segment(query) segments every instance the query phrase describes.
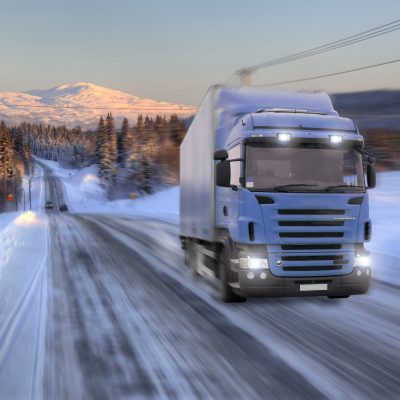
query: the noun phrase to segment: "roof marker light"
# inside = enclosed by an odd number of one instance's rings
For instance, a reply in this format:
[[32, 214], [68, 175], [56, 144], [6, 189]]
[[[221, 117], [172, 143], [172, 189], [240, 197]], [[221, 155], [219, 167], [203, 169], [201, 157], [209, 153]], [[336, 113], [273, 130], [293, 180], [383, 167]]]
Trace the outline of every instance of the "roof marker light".
[[331, 135], [330, 137], [329, 135], [330, 141], [331, 143], [336, 144], [341, 144], [343, 141], [343, 136], [339, 135]]
[[279, 141], [284, 142], [289, 142], [291, 139], [291, 134], [289, 133], [278, 133], [278, 135], [277, 136]]

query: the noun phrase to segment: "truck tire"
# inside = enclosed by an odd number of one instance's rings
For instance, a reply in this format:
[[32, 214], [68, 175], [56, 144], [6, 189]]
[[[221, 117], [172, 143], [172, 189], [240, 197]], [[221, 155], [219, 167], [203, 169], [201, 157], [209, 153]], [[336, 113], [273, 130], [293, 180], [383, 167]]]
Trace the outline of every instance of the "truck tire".
[[197, 277], [199, 276], [198, 267], [198, 258], [199, 256], [196, 244], [193, 240], [188, 240], [186, 247], [185, 256], [185, 262], [191, 272], [193, 277]]
[[223, 246], [218, 255], [218, 266], [220, 282], [220, 293], [221, 299], [225, 302], [243, 302], [247, 300], [245, 297], [239, 295], [233, 291], [229, 284], [231, 280], [230, 259], [230, 252], [228, 246]]

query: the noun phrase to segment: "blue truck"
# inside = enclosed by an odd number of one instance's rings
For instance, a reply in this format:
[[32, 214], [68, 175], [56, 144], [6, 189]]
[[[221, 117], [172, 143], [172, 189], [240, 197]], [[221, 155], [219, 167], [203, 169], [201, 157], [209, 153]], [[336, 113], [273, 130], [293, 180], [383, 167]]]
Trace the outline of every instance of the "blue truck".
[[305, 296], [314, 295], [332, 298], [345, 298], [351, 295], [366, 293], [369, 287], [371, 274], [369, 253], [363, 246], [371, 238], [371, 225], [367, 189], [375, 187], [374, 156], [364, 149], [364, 141], [354, 121], [338, 116], [328, 95], [320, 92], [285, 92], [246, 87], [234, 87], [215, 85], [209, 89], [182, 143], [180, 151], [180, 236], [186, 263], [194, 275], [210, 276], [218, 280], [222, 300], [226, 302], [243, 301], [249, 297]]

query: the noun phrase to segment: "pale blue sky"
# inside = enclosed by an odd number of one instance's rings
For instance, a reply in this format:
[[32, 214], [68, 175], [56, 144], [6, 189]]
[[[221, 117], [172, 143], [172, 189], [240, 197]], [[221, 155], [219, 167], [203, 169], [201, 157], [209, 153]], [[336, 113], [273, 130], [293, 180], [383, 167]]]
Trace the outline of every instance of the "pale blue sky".
[[[39, 88], [48, 88], [65, 82], [86, 81], [129, 92], [139, 96], [198, 105], [209, 85], [226, 80], [235, 69], [309, 48], [400, 18], [400, 0], [320, 0], [286, 1], [254, 0], [241, 1], [183, 0], [148, 1], [130, 0], [0, 0], [0, 35], [1, 41], [0, 90], [20, 91]], [[256, 83], [297, 78], [371, 64], [400, 57], [400, 30], [375, 39], [321, 56], [264, 71], [256, 76]], [[400, 63], [391, 66], [364, 72], [293, 85], [288, 88], [312, 88], [333, 91], [343, 91], [385, 87], [399, 87]]]

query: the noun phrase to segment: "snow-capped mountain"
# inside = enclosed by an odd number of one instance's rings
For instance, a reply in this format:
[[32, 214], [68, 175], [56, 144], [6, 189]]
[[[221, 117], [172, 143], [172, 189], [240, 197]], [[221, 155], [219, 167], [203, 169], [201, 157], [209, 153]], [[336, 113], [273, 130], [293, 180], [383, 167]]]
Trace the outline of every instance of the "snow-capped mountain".
[[181, 117], [187, 117], [197, 112], [195, 107], [140, 98], [131, 94], [84, 82], [65, 84], [46, 90], [35, 90], [24, 92], [0, 92], [0, 119], [11, 125], [19, 123], [23, 121], [59, 125], [64, 125], [71, 127], [79, 125], [85, 128], [95, 128], [100, 116], [112, 112], [117, 124], [121, 122], [123, 117], [127, 117], [132, 125], [136, 122], [138, 114], [142, 114], [152, 116], [177, 114]]

